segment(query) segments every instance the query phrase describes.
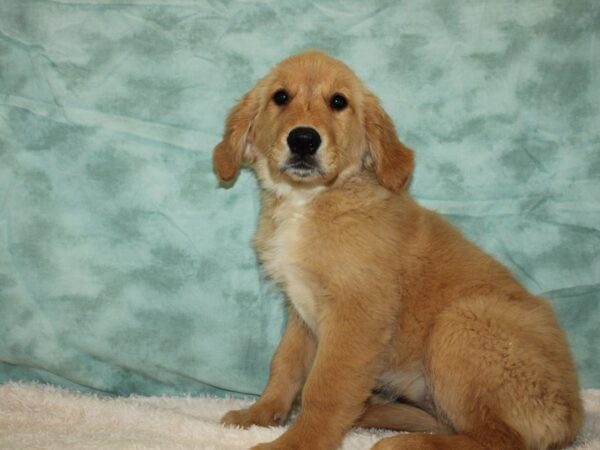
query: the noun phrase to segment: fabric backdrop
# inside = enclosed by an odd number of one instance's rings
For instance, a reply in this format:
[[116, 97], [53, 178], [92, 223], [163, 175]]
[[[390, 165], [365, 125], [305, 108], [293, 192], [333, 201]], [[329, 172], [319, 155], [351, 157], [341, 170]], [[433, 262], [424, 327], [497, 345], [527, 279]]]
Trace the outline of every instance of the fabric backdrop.
[[0, 379], [34, 379], [78, 388], [116, 393], [259, 393], [266, 380], [269, 361], [285, 323], [281, 295], [260, 274], [250, 242], [259, 206], [257, 184], [251, 172], [244, 171], [233, 189], [219, 188], [211, 168], [211, 150], [220, 139], [227, 110], [277, 61], [304, 48], [320, 48], [347, 62], [379, 97], [395, 121], [402, 140], [416, 151], [417, 167], [411, 190], [421, 203], [444, 214], [471, 239], [506, 263], [531, 290], [551, 299], [570, 338], [584, 387], [600, 386], [600, 1], [467, 1], [255, 0], [241, 1], [94, 0], [0, 1]]

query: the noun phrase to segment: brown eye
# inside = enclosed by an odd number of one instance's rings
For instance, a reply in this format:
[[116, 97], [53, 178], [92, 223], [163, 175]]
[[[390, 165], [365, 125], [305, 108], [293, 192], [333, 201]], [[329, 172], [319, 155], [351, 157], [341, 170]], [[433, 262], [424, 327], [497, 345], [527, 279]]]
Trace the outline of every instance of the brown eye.
[[286, 105], [289, 101], [289, 95], [287, 91], [283, 89], [279, 89], [281, 90], [276, 91], [274, 95], [273, 96], [273, 100], [277, 105], [281, 106]]
[[340, 94], [334, 94], [330, 101], [330, 105], [332, 109], [338, 111], [342, 110], [347, 107], [348, 103], [346, 98]]

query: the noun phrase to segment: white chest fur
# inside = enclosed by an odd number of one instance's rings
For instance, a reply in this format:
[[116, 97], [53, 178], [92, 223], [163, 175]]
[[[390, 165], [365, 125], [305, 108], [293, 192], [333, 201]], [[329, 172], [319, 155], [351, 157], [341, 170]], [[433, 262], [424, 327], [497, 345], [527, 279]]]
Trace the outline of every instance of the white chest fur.
[[306, 211], [307, 205], [314, 196], [315, 195], [293, 196], [286, 197], [274, 210], [272, 219], [275, 226], [273, 232], [268, 238], [268, 242], [263, 255], [263, 260], [266, 271], [272, 277], [283, 287], [287, 296], [301, 317], [314, 333], [318, 335], [319, 312], [318, 305], [309, 274], [304, 271], [301, 264], [302, 256], [302, 244], [303, 229], [307, 224]]

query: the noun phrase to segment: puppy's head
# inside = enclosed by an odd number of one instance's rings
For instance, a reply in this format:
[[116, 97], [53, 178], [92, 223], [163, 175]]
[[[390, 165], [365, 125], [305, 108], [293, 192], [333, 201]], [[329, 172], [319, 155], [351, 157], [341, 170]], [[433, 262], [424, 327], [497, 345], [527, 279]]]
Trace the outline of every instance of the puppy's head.
[[327, 186], [362, 170], [372, 170], [382, 185], [393, 191], [403, 190], [410, 178], [414, 164], [413, 153], [400, 142], [390, 118], [380, 105], [378, 99], [366, 89], [350, 69], [341, 62], [321, 52], [309, 51], [291, 57], [281, 62], [249, 92], [242, 99], [229, 113], [223, 139], [214, 149], [213, 160], [215, 170], [221, 181], [228, 182], [235, 178], [241, 163], [253, 165], [264, 188], [286, 185], [297, 187]]

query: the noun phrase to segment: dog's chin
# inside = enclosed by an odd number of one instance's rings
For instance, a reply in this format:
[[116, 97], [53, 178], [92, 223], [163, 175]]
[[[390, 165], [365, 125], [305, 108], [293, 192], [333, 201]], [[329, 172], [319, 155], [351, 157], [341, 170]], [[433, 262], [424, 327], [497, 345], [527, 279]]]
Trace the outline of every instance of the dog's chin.
[[281, 172], [284, 175], [297, 182], [309, 182], [324, 178], [324, 173], [317, 163], [302, 161], [298, 161], [294, 162], [289, 162], [282, 167]]

